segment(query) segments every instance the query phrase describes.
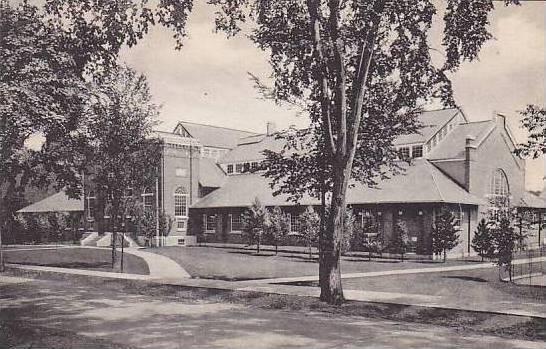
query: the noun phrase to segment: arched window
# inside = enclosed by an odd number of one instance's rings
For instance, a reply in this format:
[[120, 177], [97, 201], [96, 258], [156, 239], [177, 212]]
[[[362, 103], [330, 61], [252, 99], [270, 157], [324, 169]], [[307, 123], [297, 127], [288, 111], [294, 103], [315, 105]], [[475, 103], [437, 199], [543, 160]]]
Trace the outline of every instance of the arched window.
[[152, 211], [154, 206], [154, 195], [153, 191], [149, 188], [145, 188], [142, 194], [141, 195], [144, 208], [147, 211]]
[[505, 173], [502, 169], [496, 169], [493, 173], [491, 177], [490, 184], [490, 188], [489, 192], [491, 196], [498, 197], [508, 197], [510, 194], [509, 185], [507, 177]]
[[174, 197], [174, 208], [175, 216], [178, 217], [187, 217], [188, 215], [188, 195], [186, 189], [183, 187], [179, 187], [175, 190]]

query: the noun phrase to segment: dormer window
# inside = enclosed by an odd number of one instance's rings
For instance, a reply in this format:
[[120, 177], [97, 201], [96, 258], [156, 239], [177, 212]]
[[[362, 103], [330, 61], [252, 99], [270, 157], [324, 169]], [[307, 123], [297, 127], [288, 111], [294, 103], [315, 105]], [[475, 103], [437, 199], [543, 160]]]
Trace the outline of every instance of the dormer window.
[[232, 174], [234, 171], [234, 165], [232, 164], [228, 164], [227, 167], [227, 172], [228, 174]]
[[399, 154], [399, 158], [402, 159], [406, 159], [410, 158], [410, 148], [408, 147], [400, 147], [398, 150]]
[[421, 145], [417, 145], [412, 147], [412, 158], [419, 158], [423, 157], [423, 146]]
[[251, 163], [248, 162], [244, 163], [243, 171], [245, 172], [249, 172], [250, 170], [250, 164]]
[[241, 163], [239, 163], [235, 165], [235, 172], [238, 173], [242, 173], [243, 171], [243, 164]]

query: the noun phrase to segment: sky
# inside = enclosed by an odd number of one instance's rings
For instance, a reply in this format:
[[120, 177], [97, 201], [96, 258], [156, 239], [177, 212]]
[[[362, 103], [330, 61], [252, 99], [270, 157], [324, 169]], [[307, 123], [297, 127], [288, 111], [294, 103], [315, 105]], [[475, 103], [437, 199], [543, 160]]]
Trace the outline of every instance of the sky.
[[[224, 33], [214, 33], [214, 9], [203, 0], [197, 0], [188, 25], [189, 36], [180, 52], [174, 49], [175, 43], [169, 30], [159, 27], [154, 28], [137, 46], [123, 50], [119, 59], [147, 76], [156, 102], [162, 105], [160, 129], [171, 130], [181, 120], [242, 129], [265, 133], [266, 122], [274, 121], [280, 129], [291, 125], [306, 126], [307, 119], [295, 110], [261, 99], [248, 75], [249, 71], [268, 83], [270, 71], [266, 54], [255, 47], [250, 40], [243, 36], [227, 39]], [[452, 78], [456, 100], [469, 120], [474, 121], [491, 118], [494, 112], [501, 112], [507, 116], [508, 123], [518, 141], [523, 141], [526, 135], [519, 127], [519, 119], [517, 111], [532, 103], [544, 105], [545, 95], [545, 29], [546, 3], [541, 1], [525, 1], [522, 6], [505, 8], [499, 1], [491, 18], [490, 32], [495, 36], [482, 48], [479, 61], [463, 64], [461, 68]], [[526, 186], [530, 190], [541, 190], [546, 166], [544, 159], [528, 162]], [[431, 39], [431, 46], [440, 49], [439, 43], [441, 24], [436, 24]]]

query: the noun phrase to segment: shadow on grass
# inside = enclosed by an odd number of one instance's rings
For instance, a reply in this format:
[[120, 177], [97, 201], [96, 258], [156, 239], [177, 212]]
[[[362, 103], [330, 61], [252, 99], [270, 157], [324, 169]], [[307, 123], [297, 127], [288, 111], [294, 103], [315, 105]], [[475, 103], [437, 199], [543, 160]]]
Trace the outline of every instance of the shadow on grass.
[[489, 281], [479, 277], [464, 276], [454, 275], [452, 276], [442, 276], [442, 278], [453, 279], [458, 279], [466, 281], [470, 281], [484, 283], [490, 282]]

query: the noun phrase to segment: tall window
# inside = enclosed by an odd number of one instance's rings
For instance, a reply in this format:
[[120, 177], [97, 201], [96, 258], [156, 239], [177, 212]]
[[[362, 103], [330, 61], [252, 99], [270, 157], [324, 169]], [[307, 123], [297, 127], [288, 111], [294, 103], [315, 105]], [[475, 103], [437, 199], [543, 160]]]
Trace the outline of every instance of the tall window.
[[490, 194], [495, 196], [504, 197], [508, 197], [510, 194], [509, 190], [509, 186], [506, 174], [502, 169], [496, 169], [493, 173], [491, 177], [490, 186]]
[[87, 214], [88, 220], [92, 220], [94, 219], [95, 209], [96, 196], [94, 191], [90, 191], [88, 194], [87, 201], [87, 207], [88, 211]]
[[227, 167], [227, 172], [228, 174], [232, 174], [234, 170], [233, 165], [234, 164], [228, 164]]
[[149, 188], [145, 188], [144, 192], [141, 195], [143, 204], [145, 211], [152, 211], [154, 206], [154, 195], [153, 191]]
[[216, 215], [212, 214], [208, 214], [205, 218], [205, 230], [208, 231], [215, 231], [216, 229]]
[[184, 187], [178, 187], [175, 192], [174, 197], [174, 206], [175, 216], [180, 217], [187, 217], [188, 215], [188, 208], [187, 201], [188, 195]]
[[299, 215], [297, 214], [290, 214], [290, 231], [296, 233], [300, 231], [300, 224]]
[[231, 231], [242, 231], [243, 227], [243, 222], [241, 214], [232, 214], [230, 215], [231, 219]]

